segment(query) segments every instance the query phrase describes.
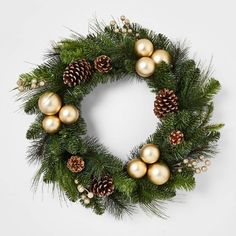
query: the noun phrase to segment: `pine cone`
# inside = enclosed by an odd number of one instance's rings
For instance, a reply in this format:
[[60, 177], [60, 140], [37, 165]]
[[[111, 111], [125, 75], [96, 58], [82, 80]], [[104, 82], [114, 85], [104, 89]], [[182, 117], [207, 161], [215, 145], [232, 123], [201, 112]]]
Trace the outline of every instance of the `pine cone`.
[[171, 112], [177, 112], [178, 110], [178, 98], [175, 94], [173, 90], [170, 90], [165, 88], [165, 89], [159, 91], [159, 92], [156, 97], [154, 104], [154, 111], [155, 115], [159, 118], [162, 118], [167, 114]]
[[102, 56], [98, 56], [94, 61], [94, 65], [95, 69], [102, 73], [108, 73], [112, 68], [112, 62], [111, 58], [105, 55], [100, 55]]
[[74, 62], [73, 62], [67, 66], [64, 72], [63, 77], [64, 84], [69, 85], [67, 86], [72, 87], [85, 82], [89, 80], [91, 78], [92, 72], [92, 68], [90, 63], [85, 59], [81, 59]]
[[184, 137], [184, 135], [181, 131], [177, 130], [172, 132], [171, 133], [169, 137], [169, 140], [172, 145], [177, 145], [181, 143]]
[[67, 162], [67, 166], [70, 171], [74, 173], [78, 173], [82, 171], [83, 170], [85, 165], [84, 161], [81, 157], [77, 156], [71, 156]]
[[108, 196], [112, 194], [114, 191], [114, 186], [112, 177], [106, 176], [105, 176], [98, 181], [97, 179], [95, 179], [93, 180], [92, 187], [92, 192], [96, 195], [100, 197]]

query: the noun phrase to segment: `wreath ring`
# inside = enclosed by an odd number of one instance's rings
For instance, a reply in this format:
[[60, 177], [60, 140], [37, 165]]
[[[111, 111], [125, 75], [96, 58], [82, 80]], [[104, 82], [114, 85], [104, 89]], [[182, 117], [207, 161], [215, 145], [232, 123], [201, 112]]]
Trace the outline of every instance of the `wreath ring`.
[[[120, 218], [125, 213], [132, 213], [137, 205], [146, 210], [162, 217], [166, 214], [162, 211], [161, 203], [174, 197], [178, 189], [192, 190], [195, 185], [194, 174], [205, 172], [210, 164], [210, 158], [214, 156], [216, 142], [220, 136], [219, 129], [224, 125], [220, 124], [209, 124], [213, 109], [213, 96], [221, 89], [218, 81], [210, 77], [209, 71], [202, 71], [194, 60], [188, 58], [188, 50], [179, 43], [173, 43], [165, 36], [146, 29], [122, 16], [121, 22], [111, 21], [109, 25], [102, 26], [97, 23], [93, 32], [84, 37], [74, 33], [72, 39], [66, 39], [54, 45], [47, 55], [48, 59], [32, 71], [21, 75], [17, 83], [24, 109], [27, 114], [36, 114], [36, 119], [27, 131], [27, 138], [32, 140], [28, 157], [30, 162], [35, 162], [40, 164], [33, 182], [36, 186], [41, 179], [44, 183], [56, 185], [72, 202], [80, 201], [85, 207], [93, 209], [95, 213], [101, 214], [107, 211]], [[86, 137], [86, 124], [80, 113], [80, 105], [85, 95], [89, 94], [99, 83], [105, 83], [122, 79], [127, 75], [139, 80], [145, 80], [151, 91], [157, 95], [154, 104], [154, 113], [160, 121], [155, 132], [142, 144], [138, 146], [131, 152], [130, 159], [125, 163], [110, 153], [94, 138]]]

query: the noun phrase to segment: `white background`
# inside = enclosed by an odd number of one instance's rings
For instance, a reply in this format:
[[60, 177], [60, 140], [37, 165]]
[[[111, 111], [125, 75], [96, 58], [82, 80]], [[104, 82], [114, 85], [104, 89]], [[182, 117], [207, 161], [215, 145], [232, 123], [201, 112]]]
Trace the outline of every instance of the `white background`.
[[[223, 235], [231, 236], [236, 235], [235, 223], [236, 203], [236, 194], [235, 119], [236, 86], [235, 69], [236, 38], [235, 29], [236, 16], [234, 1], [201, 0], [193, 1], [186, 0], [170, 1], [151, 0], [147, 1], [121, 0], [89, 1], [68, 0], [58, 1], [20, 0], [0, 0], [0, 56], [1, 60], [0, 87], [0, 145], [1, 149], [0, 174], [0, 235], [5, 236], [22, 235], [26, 236], [99, 235], [179, 235], [183, 236], [208, 235]], [[25, 133], [33, 118], [18, 111], [20, 104], [15, 102], [15, 93], [10, 91], [14, 86], [19, 74], [31, 70], [35, 64], [41, 63], [43, 54], [50, 45], [50, 41], [59, 40], [70, 35], [67, 27], [83, 34], [87, 34], [88, 24], [95, 16], [109, 22], [112, 16], [117, 17], [123, 14], [130, 19], [158, 32], [162, 32], [172, 39], [186, 40], [191, 47], [191, 56], [208, 64], [213, 56], [214, 76], [221, 81], [222, 90], [215, 100], [216, 107], [214, 115], [214, 121], [224, 122], [226, 126], [222, 131], [222, 137], [219, 145], [220, 151], [208, 172], [197, 177], [197, 186], [195, 191], [185, 194], [181, 193], [176, 201], [167, 205], [168, 220], [162, 220], [156, 217], [149, 217], [140, 212], [131, 218], [118, 221], [109, 215], [97, 216], [77, 204], [61, 204], [56, 194], [53, 199], [51, 192], [45, 188], [43, 194], [41, 189], [34, 195], [31, 189], [31, 179], [37, 169], [34, 165], [29, 167], [25, 158], [28, 142], [25, 138]], [[83, 113], [88, 122], [89, 133], [97, 136], [110, 150], [121, 158], [125, 158], [133, 146], [146, 139], [148, 135], [154, 131], [156, 120], [152, 111], [154, 95], [150, 93], [144, 83], [124, 82], [97, 88], [84, 102]]]

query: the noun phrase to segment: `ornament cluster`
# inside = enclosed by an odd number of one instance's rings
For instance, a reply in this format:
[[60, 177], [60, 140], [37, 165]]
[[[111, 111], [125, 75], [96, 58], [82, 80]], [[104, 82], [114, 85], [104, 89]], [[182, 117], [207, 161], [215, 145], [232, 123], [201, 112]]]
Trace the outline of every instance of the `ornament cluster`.
[[170, 55], [166, 50], [162, 49], [158, 49], [154, 51], [154, 47], [151, 41], [147, 39], [140, 39], [136, 41], [135, 46], [135, 50], [136, 54], [141, 58], [136, 62], [136, 71], [138, 75], [145, 78], [149, 77], [154, 73], [156, 66], [158, 66], [163, 62], [170, 64], [171, 60], [171, 56]]
[[168, 166], [164, 163], [162, 162], [158, 162], [160, 155], [160, 151], [156, 145], [152, 144], [146, 144], [141, 148], [140, 153], [140, 158], [133, 159], [128, 163], [127, 168], [128, 173], [132, 178], [136, 178], [136, 179], [144, 177], [146, 175], [151, 182], [157, 185], [162, 185], [166, 183], [169, 179], [170, 177], [170, 170]]
[[38, 101], [38, 106], [41, 112], [46, 115], [42, 122], [43, 129], [48, 133], [57, 133], [61, 126], [61, 123], [68, 125], [75, 123], [79, 118], [79, 114], [80, 114], [79, 110], [73, 105], [72, 104], [68, 104], [62, 105], [62, 101], [59, 95], [55, 93], [51, 92], [45, 92], [45, 93], [41, 95]]

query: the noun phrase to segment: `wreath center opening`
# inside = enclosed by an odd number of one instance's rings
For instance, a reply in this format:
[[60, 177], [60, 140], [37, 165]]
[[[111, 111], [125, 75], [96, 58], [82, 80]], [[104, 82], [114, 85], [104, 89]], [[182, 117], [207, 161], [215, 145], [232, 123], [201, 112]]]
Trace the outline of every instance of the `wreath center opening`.
[[96, 137], [112, 154], [123, 160], [126, 160], [128, 155], [133, 148], [141, 143], [145, 140], [155, 131], [158, 120], [153, 111], [153, 102], [155, 98], [155, 94], [151, 93], [145, 81], [143, 82], [138, 82], [127, 77], [121, 80], [109, 83], [99, 85], [88, 95], [82, 100], [81, 113], [87, 124], [87, 134], [92, 137]]

